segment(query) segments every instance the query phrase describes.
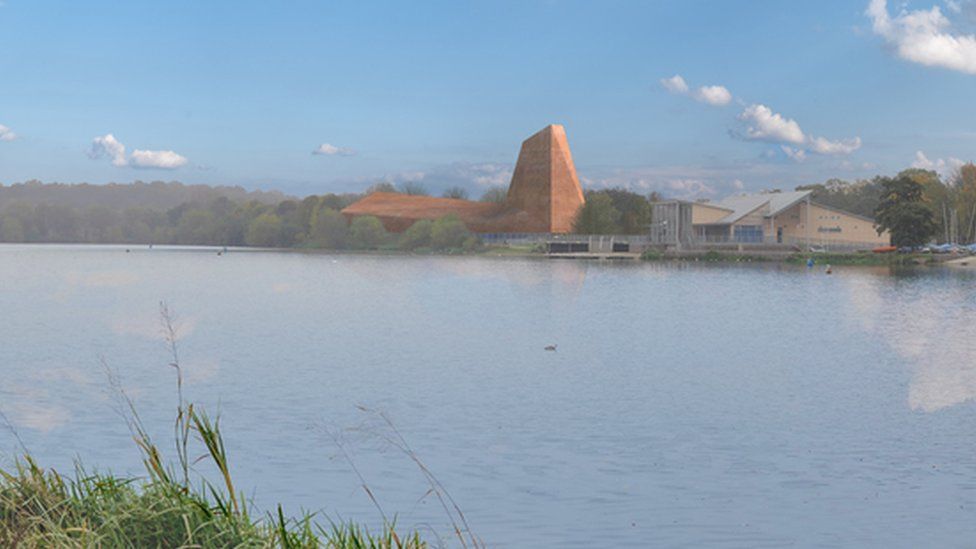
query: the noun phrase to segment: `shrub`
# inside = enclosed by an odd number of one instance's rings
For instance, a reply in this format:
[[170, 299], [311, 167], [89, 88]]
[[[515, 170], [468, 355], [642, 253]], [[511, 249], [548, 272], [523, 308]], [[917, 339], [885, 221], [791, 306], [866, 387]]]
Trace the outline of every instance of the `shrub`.
[[339, 249], [345, 246], [348, 234], [348, 226], [345, 218], [337, 211], [331, 208], [323, 207], [315, 213], [311, 231], [312, 246], [331, 249]]
[[482, 247], [482, 243], [480, 238], [476, 235], [472, 235], [465, 239], [462, 245], [463, 251], [470, 252], [478, 250]]
[[419, 248], [428, 247], [431, 245], [431, 238], [433, 222], [429, 220], [419, 220], [409, 227], [401, 236], [399, 240], [399, 245], [401, 249], [408, 250], [415, 250]]
[[355, 217], [349, 227], [348, 240], [351, 246], [358, 249], [378, 249], [388, 238], [388, 234], [378, 218], [371, 216]]
[[662, 252], [652, 249], [646, 249], [641, 255], [641, 259], [647, 261], [655, 261], [662, 260], [664, 256]]
[[439, 219], [433, 223], [431, 230], [431, 244], [434, 249], [452, 249], [461, 248], [465, 240], [471, 235], [464, 223], [457, 216], [450, 215]]

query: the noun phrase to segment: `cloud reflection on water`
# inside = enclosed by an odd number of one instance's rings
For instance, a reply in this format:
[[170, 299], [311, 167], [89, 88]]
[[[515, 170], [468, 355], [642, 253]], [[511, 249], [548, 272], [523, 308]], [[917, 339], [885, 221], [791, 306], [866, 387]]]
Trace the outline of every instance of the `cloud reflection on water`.
[[900, 278], [889, 277], [848, 277], [846, 283], [855, 316], [866, 331], [880, 338], [912, 367], [907, 400], [911, 409], [926, 412], [935, 412], [976, 398], [976, 324], [972, 321], [976, 312], [973, 300], [972, 280], [967, 278], [952, 279], [941, 285], [930, 284], [931, 279], [927, 277]]
[[[126, 315], [109, 320], [109, 326], [113, 333], [120, 335], [132, 335], [155, 340], [164, 341], [165, 333], [158, 313], [154, 315], [149, 314], [141, 315]], [[184, 339], [194, 332], [197, 324], [196, 317], [181, 317], [173, 324], [177, 341]]]
[[67, 408], [59, 404], [52, 402], [53, 398], [48, 390], [39, 388], [33, 385], [12, 384], [3, 390], [3, 413], [11, 423], [14, 429], [27, 428], [47, 433], [68, 423], [71, 418], [71, 413]]

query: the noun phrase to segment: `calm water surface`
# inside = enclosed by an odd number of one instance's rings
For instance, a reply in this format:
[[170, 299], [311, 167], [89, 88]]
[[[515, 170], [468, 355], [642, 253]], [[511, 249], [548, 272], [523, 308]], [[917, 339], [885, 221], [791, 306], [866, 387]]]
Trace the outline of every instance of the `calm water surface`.
[[[158, 304], [164, 299], [177, 314], [188, 398], [220, 411], [237, 485], [249, 487], [258, 506], [319, 510], [328, 516], [378, 524], [381, 520], [329, 433], [337, 434], [388, 515], [397, 514], [399, 524], [448, 537], [449, 525], [418, 471], [404, 455], [379, 442], [385, 430], [356, 406], [384, 411], [457, 500], [475, 532], [493, 547], [700, 546], [756, 547], [811, 546], [960, 547], [976, 544], [976, 277], [937, 269], [893, 274], [884, 269], [837, 268], [833, 277], [799, 268], [641, 265], [474, 258], [398, 257], [192, 250], [0, 245], [0, 407], [41, 462], [69, 471], [74, 460], [120, 473], [141, 473], [139, 456], [114, 405], [101, 361], [117, 371], [158, 441], [169, 441], [176, 398], [174, 377], [159, 331]], [[18, 446], [9, 430], [0, 430], [0, 460], [8, 464]]]

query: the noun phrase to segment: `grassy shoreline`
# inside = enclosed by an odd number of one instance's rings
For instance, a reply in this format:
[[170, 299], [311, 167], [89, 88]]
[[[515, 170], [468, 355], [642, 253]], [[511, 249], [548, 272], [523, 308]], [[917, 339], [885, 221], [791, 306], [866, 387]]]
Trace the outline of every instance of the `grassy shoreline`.
[[937, 256], [917, 254], [879, 254], [860, 252], [838, 253], [804, 253], [798, 252], [746, 253], [735, 251], [718, 251], [714, 250], [680, 253], [664, 253], [649, 249], [640, 256], [642, 261], [666, 261], [720, 263], [774, 263], [794, 265], [806, 265], [809, 259], [813, 259], [816, 265], [875, 266], [903, 266], [938, 265], [952, 258], [942, 258]]
[[[175, 324], [165, 303], [159, 304], [163, 336], [172, 357], [167, 366], [175, 370], [178, 402], [173, 428], [173, 459], [165, 460], [162, 448], [150, 435], [115, 371], [105, 365], [109, 385], [116, 398], [116, 406], [141, 454], [146, 475], [138, 477], [90, 472], [78, 463], [72, 476], [40, 466], [0, 408], [0, 428], [5, 428], [19, 445], [20, 455], [10, 467], [0, 467], [0, 547], [19, 549], [61, 548], [74, 549], [130, 547], [135, 548], [232, 548], [424, 549], [429, 546], [415, 530], [400, 532], [395, 516], [389, 520], [361, 475], [362, 487], [383, 518], [382, 526], [376, 533], [355, 522], [320, 520], [316, 513], [304, 512], [298, 516], [286, 516], [280, 504], [272, 511], [258, 511], [234, 480], [218, 417], [211, 418], [201, 407], [184, 399], [182, 369], [180, 365]], [[463, 514], [440, 483], [413, 452], [388, 417], [378, 412], [390, 431], [389, 440], [419, 466], [431, 486], [430, 493], [441, 502], [449, 501], [454, 508], [443, 505], [460, 545], [476, 549], [484, 546], [472, 533]], [[360, 474], [346, 453], [351, 469]]]
[[[234, 485], [218, 419], [210, 419], [205, 412], [191, 404], [181, 402], [175, 424], [177, 462], [164, 464], [161, 450], [145, 431], [129, 400], [124, 398], [132, 413], [125, 419], [141, 452], [147, 476], [139, 477], [92, 473], [77, 464], [71, 477], [52, 469], [44, 470], [21, 443], [23, 453], [10, 468], [0, 470], [0, 548], [171, 548], [238, 547], [242, 548], [423, 549], [429, 546], [416, 531], [400, 533], [393, 519], [375, 533], [354, 522], [320, 522], [313, 512], [294, 517], [285, 516], [280, 503], [273, 512], [258, 513], [242, 491]], [[201, 467], [213, 468], [212, 475], [203, 475]], [[11, 425], [3, 419], [17, 440], [21, 440]]]
[[[647, 250], [638, 258], [642, 261], [662, 262], [745, 263], [758, 263], [803, 265], [812, 257], [818, 265], [881, 266], [939, 266], [967, 260], [967, 256], [923, 254], [877, 254], [866, 252], [804, 253], [792, 251], [763, 251], [749, 252], [708, 250], [679, 252]], [[375, 249], [323, 248], [302, 246], [290, 247], [252, 247], [242, 246], [225, 248], [217, 245], [198, 246], [199, 250], [226, 253], [270, 252], [321, 255], [438, 257], [470, 257], [528, 259], [546, 259], [550, 258], [536, 245], [527, 244], [523, 245], [484, 245], [475, 249], [425, 249], [405, 250], [393, 247], [387, 247]], [[25, 245], [80, 246], [107, 246], [126, 251], [140, 251], [152, 248], [145, 244], [114, 244], [33, 243]], [[171, 245], [157, 245], [155, 249], [165, 250]], [[173, 245], [178, 248], [186, 248], [189, 246]], [[972, 261], [976, 265], [976, 256]]]

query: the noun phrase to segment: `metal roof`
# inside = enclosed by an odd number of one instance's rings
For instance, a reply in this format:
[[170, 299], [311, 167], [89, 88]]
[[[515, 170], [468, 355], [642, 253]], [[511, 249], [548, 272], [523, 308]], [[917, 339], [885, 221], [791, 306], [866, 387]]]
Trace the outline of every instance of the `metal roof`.
[[794, 191], [773, 193], [731, 196], [717, 202], [709, 203], [710, 206], [731, 210], [730, 214], [712, 223], [713, 224], [731, 224], [757, 209], [763, 208], [762, 216], [767, 217], [774, 216], [789, 208], [808, 197], [812, 191]]

